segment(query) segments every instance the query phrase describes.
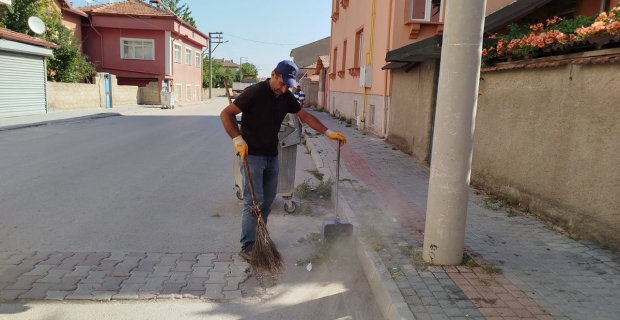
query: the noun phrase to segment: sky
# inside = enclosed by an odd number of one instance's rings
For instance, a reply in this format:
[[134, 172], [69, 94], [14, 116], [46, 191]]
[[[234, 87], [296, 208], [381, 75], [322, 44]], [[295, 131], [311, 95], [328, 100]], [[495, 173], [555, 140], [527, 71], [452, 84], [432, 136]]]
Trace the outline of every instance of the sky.
[[[292, 49], [330, 36], [331, 18], [331, 0], [295, 0], [291, 1], [275, 0], [181, 0], [178, 4], [185, 3], [189, 6], [198, 29], [206, 34], [210, 32], [223, 32], [223, 40], [228, 42], [218, 46], [213, 53], [214, 57], [219, 59], [224, 58], [239, 63], [241, 57], [257, 66], [259, 73], [259, 77], [268, 77], [279, 61], [287, 59], [292, 60], [290, 53]], [[78, 7], [89, 5], [85, 0], [72, 0], [73, 6]], [[107, 3], [109, 0], [94, 0], [93, 4]]]

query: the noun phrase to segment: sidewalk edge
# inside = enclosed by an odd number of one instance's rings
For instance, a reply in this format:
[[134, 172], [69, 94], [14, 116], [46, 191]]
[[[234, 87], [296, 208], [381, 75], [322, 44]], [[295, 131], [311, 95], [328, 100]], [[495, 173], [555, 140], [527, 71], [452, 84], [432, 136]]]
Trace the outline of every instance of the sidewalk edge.
[[[353, 232], [357, 250], [357, 254], [367, 279], [384, 318], [388, 320], [416, 319], [409, 308], [397, 285], [391, 277], [389, 272], [380, 257], [365, 244], [363, 240], [358, 236], [356, 231]], [[346, 216], [348, 221], [354, 225], [354, 230], [359, 230], [359, 225], [354, 213], [344, 198], [339, 195], [339, 210]], [[316, 166], [319, 171], [329, 171], [323, 173], [330, 176], [332, 175], [328, 167], [323, 168], [323, 162], [316, 152], [315, 146], [312, 141], [308, 141], [307, 146], [313, 156], [312, 158]], [[335, 199], [334, 194], [334, 188], [332, 188], [332, 199]]]
[[108, 113], [99, 113], [91, 115], [69, 118], [52, 120], [29, 123], [0, 127], [0, 131], [7, 131], [25, 128], [42, 126], [54, 124], [69, 123], [78, 122], [87, 120], [104, 118], [116, 116], [121, 116], [121, 113], [115, 113], [112, 112]]

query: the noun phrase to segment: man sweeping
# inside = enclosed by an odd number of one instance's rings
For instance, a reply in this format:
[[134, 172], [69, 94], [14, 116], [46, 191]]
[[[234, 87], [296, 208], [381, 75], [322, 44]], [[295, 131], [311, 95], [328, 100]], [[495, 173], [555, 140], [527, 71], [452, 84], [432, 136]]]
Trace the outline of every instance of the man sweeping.
[[[253, 202], [248, 180], [248, 172], [244, 169], [247, 162], [253, 184], [256, 200], [265, 224], [271, 211], [271, 206], [277, 192], [278, 174], [279, 169], [278, 156], [278, 134], [283, 120], [288, 113], [294, 113], [311, 128], [344, 145], [346, 141], [345, 136], [340, 133], [329, 130], [315, 117], [301, 108], [293, 93], [287, 89], [296, 87], [297, 66], [291, 61], [285, 60], [280, 62], [272, 72], [271, 77], [264, 81], [248, 87], [236, 100], [222, 111], [220, 116], [224, 127], [229, 136], [233, 139], [234, 145], [243, 163], [241, 170], [244, 181], [244, 207], [242, 215], [241, 248], [239, 255], [247, 260], [251, 259], [253, 246], [256, 240], [256, 229], [255, 220], [251, 212]], [[239, 132], [234, 116], [242, 112], [241, 132]]]

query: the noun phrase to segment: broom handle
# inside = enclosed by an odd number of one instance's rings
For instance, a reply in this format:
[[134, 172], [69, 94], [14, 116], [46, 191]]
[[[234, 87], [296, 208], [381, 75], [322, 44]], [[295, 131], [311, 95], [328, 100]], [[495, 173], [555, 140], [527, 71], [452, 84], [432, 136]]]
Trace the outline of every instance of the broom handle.
[[339, 179], [340, 159], [340, 140], [338, 140], [337, 143], [337, 161], [336, 174], [336, 178], [335, 197], [336, 197], [335, 202], [335, 210], [336, 220], [338, 220], [338, 204], [339, 196], [338, 198], [339, 184]]
[[255, 194], [253, 184], [249, 167], [247, 160], [246, 158], [246, 161], [243, 161], [245, 167], [246, 175], [248, 179], [249, 185], [251, 192], [252, 200], [254, 205], [257, 205], [257, 202], [255, 198]]

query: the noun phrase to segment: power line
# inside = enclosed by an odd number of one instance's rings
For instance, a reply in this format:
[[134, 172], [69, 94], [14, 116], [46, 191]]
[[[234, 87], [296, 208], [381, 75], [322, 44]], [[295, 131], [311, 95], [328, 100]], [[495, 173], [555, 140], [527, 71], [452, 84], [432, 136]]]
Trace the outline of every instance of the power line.
[[305, 45], [303, 44], [290, 44], [281, 43], [265, 42], [256, 40], [248, 39], [232, 35], [227, 33], [228, 36], [239, 39], [252, 42], [265, 44], [280, 45], [288, 45], [292, 46], [297, 45]]

